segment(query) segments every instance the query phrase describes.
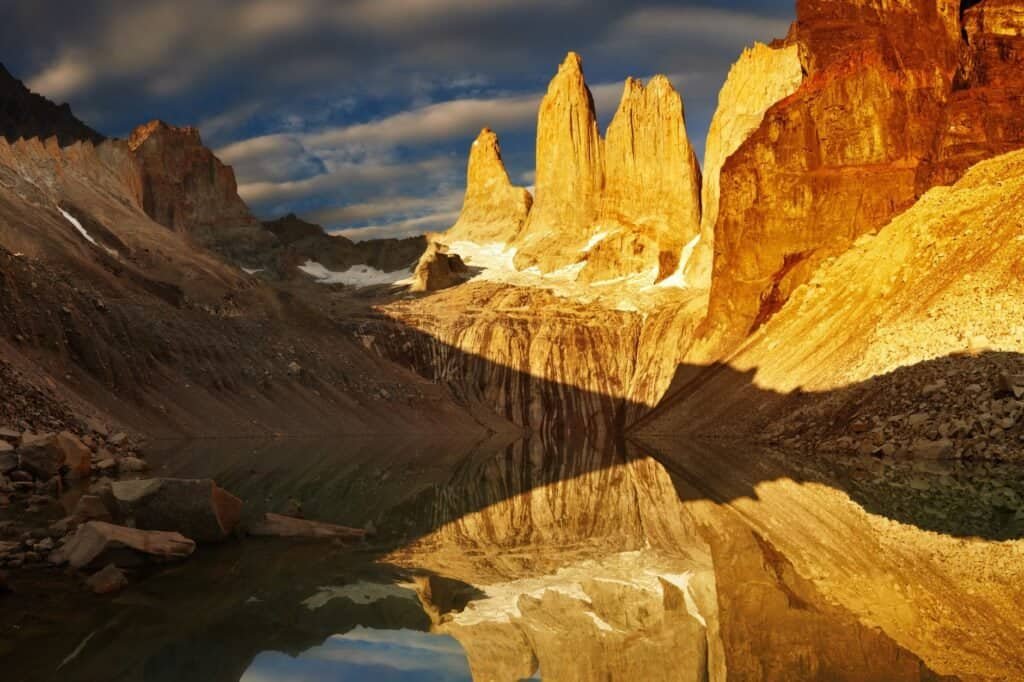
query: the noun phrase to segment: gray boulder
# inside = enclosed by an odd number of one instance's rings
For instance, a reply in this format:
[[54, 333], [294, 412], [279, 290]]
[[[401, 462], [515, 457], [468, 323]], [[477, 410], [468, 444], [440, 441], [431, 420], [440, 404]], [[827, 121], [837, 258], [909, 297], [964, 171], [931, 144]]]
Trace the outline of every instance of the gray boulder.
[[167, 479], [147, 479], [135, 481], [121, 481], [111, 484], [109, 509], [116, 510], [117, 517], [125, 522], [132, 521], [137, 528], [148, 530], [176, 531], [199, 542], [217, 542], [225, 539], [235, 528], [240, 520], [243, 504], [241, 500], [216, 485], [213, 480]]

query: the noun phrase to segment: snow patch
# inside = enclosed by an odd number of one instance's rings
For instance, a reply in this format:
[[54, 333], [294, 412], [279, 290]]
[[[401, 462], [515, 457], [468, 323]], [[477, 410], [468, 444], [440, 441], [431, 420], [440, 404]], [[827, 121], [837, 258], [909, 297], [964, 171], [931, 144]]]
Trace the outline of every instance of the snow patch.
[[369, 605], [388, 598], [394, 598], [417, 601], [416, 592], [412, 583], [385, 584], [362, 581], [343, 586], [337, 586], [321, 587], [317, 593], [302, 602], [307, 609], [312, 611], [322, 608], [334, 599], [345, 599], [357, 605]]
[[582, 253], [588, 253], [596, 246], [611, 234], [611, 231], [605, 231], [593, 235], [585, 246], [579, 250]]
[[299, 270], [312, 277], [320, 284], [342, 284], [360, 288], [381, 285], [395, 285], [407, 279], [411, 273], [405, 269], [389, 273], [381, 271], [366, 265], [358, 265], [344, 271], [339, 272], [329, 270], [321, 264], [312, 260], [307, 260], [303, 265], [299, 266]]
[[674, 287], [677, 288], [687, 288], [687, 284], [685, 278], [685, 269], [694, 251], [700, 240], [700, 235], [696, 235], [690, 242], [686, 244], [682, 250], [678, 267], [676, 271], [670, 276], [656, 285], [657, 287], [664, 288]]
[[116, 251], [103, 245], [99, 244], [83, 226], [79, 220], [59, 206], [58, 210], [63, 216], [80, 234], [83, 238], [96, 247], [102, 248], [111, 255], [116, 257], [118, 255]]
[[242, 270], [249, 275], [255, 275], [266, 270], [262, 268], [253, 269], [242, 267]]

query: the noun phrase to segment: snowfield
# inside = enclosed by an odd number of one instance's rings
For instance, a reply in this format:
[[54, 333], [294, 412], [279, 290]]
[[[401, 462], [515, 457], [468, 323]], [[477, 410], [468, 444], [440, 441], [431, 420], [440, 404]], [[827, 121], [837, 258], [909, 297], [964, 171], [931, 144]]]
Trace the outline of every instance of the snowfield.
[[358, 265], [344, 271], [331, 271], [321, 264], [312, 260], [308, 260], [298, 268], [306, 274], [312, 277], [320, 284], [342, 284], [359, 288], [383, 285], [394, 285], [402, 283], [412, 275], [409, 270], [401, 270], [389, 273], [364, 265]]

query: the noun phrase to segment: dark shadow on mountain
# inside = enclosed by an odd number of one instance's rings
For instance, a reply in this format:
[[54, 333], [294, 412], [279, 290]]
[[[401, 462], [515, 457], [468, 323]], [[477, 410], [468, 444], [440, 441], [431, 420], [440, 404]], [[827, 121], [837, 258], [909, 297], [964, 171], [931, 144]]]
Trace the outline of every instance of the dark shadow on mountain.
[[61, 147], [84, 141], [96, 143], [103, 141], [105, 137], [76, 118], [68, 104], [58, 105], [45, 98], [30, 91], [0, 64], [0, 133], [8, 142], [35, 138], [44, 139], [56, 138]]

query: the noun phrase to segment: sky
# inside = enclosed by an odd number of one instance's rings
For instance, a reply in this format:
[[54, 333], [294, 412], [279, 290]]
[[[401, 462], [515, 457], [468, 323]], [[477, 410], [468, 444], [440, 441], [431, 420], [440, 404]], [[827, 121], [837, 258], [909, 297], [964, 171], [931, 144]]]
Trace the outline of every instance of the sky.
[[683, 96], [689, 136], [700, 156], [721, 84], [744, 46], [784, 36], [795, 11], [793, 0], [695, 0], [686, 2], [624, 0], [132, 0], [6, 0], [0, 25], [0, 62], [35, 90], [58, 102], [69, 102], [77, 116], [104, 134], [125, 138], [134, 126], [156, 118], [199, 127], [205, 143], [236, 169], [240, 193], [259, 217], [269, 219], [292, 212], [354, 239], [409, 235], [445, 229], [455, 222], [464, 192], [466, 159], [472, 140], [485, 125], [497, 131], [512, 182], [532, 187], [537, 107], [548, 83], [568, 50], [580, 52], [604, 130], [617, 107], [625, 78], [667, 74]]

